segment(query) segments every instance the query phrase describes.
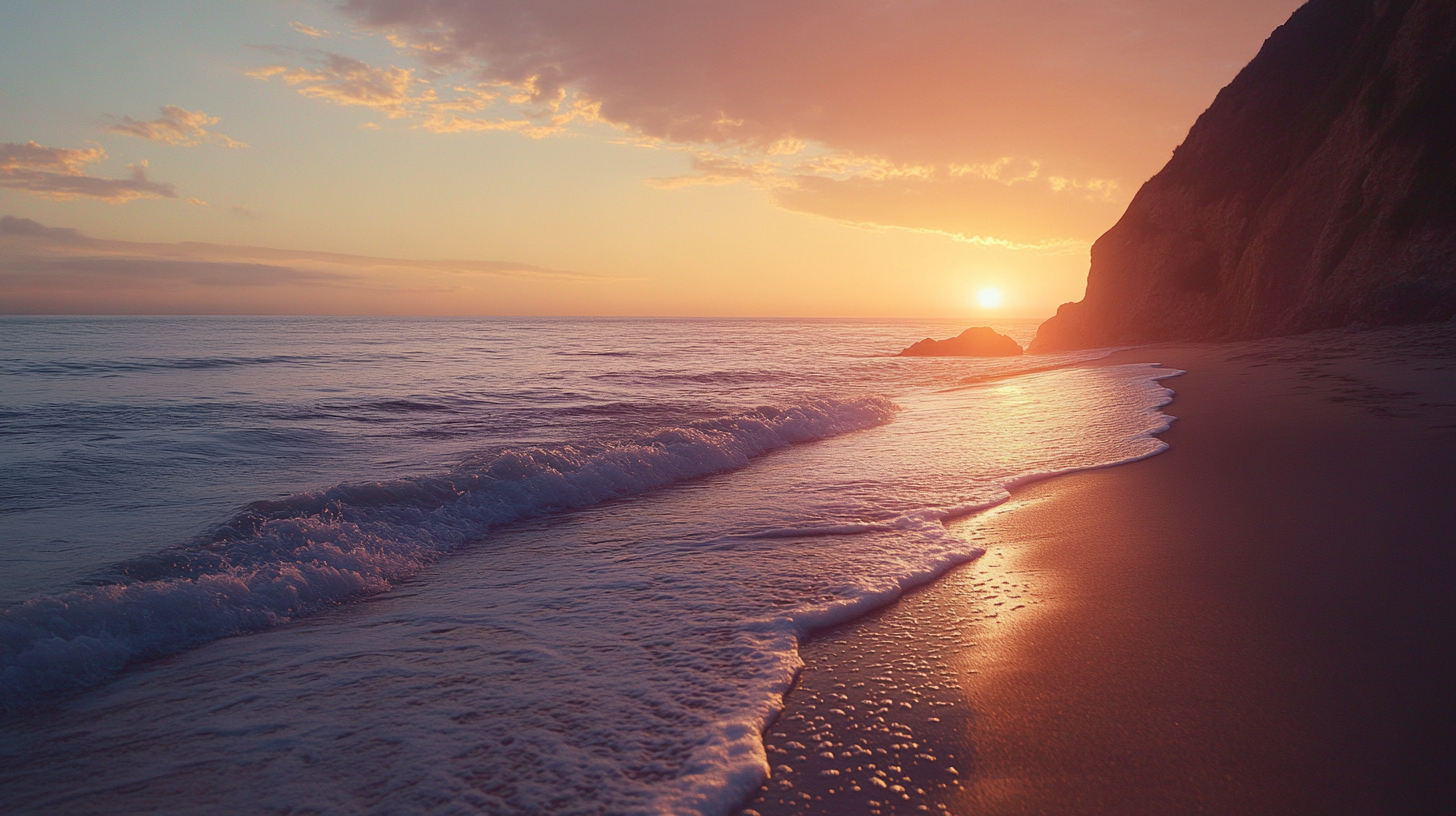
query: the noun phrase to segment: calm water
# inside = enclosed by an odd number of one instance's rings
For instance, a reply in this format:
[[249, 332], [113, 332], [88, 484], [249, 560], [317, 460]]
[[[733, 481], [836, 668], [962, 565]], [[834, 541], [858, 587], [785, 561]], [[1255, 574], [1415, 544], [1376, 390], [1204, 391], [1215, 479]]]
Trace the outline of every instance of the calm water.
[[[1078, 365], [1097, 354], [994, 360], [893, 358], [914, 339], [957, 335], [963, 323], [902, 321], [596, 320], [312, 318], [9, 318], [0, 320], [0, 607], [0, 796], [21, 812], [727, 813], [757, 786], [767, 768], [760, 739], [798, 665], [796, 646], [807, 633], [871, 609], [980, 552], [946, 532], [941, 520], [999, 502], [1017, 480], [1152, 455], [1167, 421], [1161, 369]], [[1025, 344], [1035, 323], [999, 326]]]

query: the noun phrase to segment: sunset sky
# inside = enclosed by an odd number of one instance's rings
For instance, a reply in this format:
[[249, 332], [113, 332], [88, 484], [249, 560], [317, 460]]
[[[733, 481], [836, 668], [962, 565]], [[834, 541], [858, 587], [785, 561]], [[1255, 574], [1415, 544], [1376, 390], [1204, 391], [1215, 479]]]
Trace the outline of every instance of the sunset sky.
[[8, 1], [0, 6], [0, 217], [0, 312], [483, 314], [511, 315], [986, 316], [976, 293], [995, 286], [1004, 296], [998, 315], [1038, 317], [1082, 295], [1090, 243], [1115, 222], [1140, 184], [1163, 165], [1199, 113], [1299, 4], [1293, 0], [1000, 0], [981, 2], [427, 2], [73, 3]]

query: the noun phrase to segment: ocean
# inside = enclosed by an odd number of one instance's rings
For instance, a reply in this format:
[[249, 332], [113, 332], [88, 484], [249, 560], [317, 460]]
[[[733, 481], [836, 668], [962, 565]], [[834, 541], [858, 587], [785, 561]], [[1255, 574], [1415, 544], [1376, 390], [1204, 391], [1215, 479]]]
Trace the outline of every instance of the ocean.
[[[894, 357], [914, 340], [955, 336], [968, 321], [271, 317], [0, 317], [0, 798], [12, 813], [394, 813], [725, 814], [759, 786], [768, 768], [761, 739], [799, 669], [798, 646], [810, 634], [883, 605], [983, 552], [941, 523], [998, 504], [1020, 482], [1143, 458], [1163, 450], [1168, 369], [1095, 364], [1105, 351], [990, 359]], [[1036, 321], [991, 323], [1025, 345]]]

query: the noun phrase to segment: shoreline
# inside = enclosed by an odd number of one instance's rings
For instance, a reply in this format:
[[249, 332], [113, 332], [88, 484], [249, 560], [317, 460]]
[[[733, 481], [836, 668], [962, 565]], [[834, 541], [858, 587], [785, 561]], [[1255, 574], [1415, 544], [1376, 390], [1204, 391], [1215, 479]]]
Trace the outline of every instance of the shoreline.
[[[1122, 351], [1091, 364], [1160, 363], [1189, 373], [1167, 383], [1177, 394], [1165, 411], [1179, 419], [1162, 437], [1171, 448], [1157, 456], [1117, 467], [1065, 475], [1017, 488], [1008, 504], [949, 524], [988, 553], [882, 610], [814, 637], [801, 650], [806, 666], [765, 740], [773, 775], [744, 813], [1023, 813], [1439, 813], [1456, 800], [1456, 636], [1456, 506], [1456, 325], [1438, 324], [1211, 345], [1154, 346]], [[900, 729], [873, 728], [829, 695], [851, 692], [864, 700], [892, 700]]]

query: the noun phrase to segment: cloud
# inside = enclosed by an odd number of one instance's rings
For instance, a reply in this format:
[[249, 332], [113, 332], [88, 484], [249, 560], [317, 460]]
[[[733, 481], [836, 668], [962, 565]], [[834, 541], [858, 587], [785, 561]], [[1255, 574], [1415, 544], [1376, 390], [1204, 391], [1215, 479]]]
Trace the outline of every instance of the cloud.
[[1300, 0], [1238, 0], [1217, 4], [1175, 0], [1127, 0], [1115, 3], [1086, 0], [922, 0], [910, 4], [874, 0], [806, 0], [790, 4], [767, 0], [685, 3], [674, 0], [644, 0], [623, 4], [544, 0], [461, 3], [454, 0], [348, 0], [343, 9], [365, 27], [388, 35], [437, 70], [467, 70], [480, 81], [528, 88], [537, 103], [574, 90], [601, 104], [601, 116], [649, 136], [685, 143], [749, 143], [767, 148], [785, 139], [823, 142], [831, 148], [903, 163], [978, 163], [1009, 155], [1034, 155], [1053, 162], [1104, 155], [1124, 158], [1139, 123], [1155, 123], [1163, 131], [1167, 112], [1181, 130]]
[[0, 188], [20, 190], [58, 200], [70, 200], [78, 197], [93, 198], [113, 203], [122, 203], [141, 198], [177, 198], [175, 188], [171, 183], [153, 182], [146, 177], [147, 162], [141, 161], [128, 165], [131, 174], [129, 178], [115, 179], [93, 176], [86, 174], [86, 166], [104, 159], [107, 154], [100, 148], [71, 149], [46, 147], [32, 141], [23, 144], [15, 143], [0, 143]]
[[45, 147], [31, 141], [24, 144], [6, 143], [0, 146], [0, 171], [24, 168], [57, 172], [68, 175], [83, 175], [85, 165], [103, 159], [106, 153], [100, 148], [74, 149]]
[[0, 240], [9, 237], [17, 237], [44, 240], [57, 243], [74, 244], [86, 240], [84, 235], [77, 230], [68, 228], [47, 227], [31, 219], [8, 216], [0, 216]]
[[993, 162], [977, 164], [951, 164], [948, 168], [951, 177], [969, 176], [996, 181], [1008, 185], [1034, 180], [1040, 175], [1040, 162], [1023, 158], [1007, 156], [1000, 158]]
[[735, 183], [741, 181], [751, 181], [763, 186], [775, 186], [783, 182], [778, 166], [768, 161], [751, 162], [741, 158], [723, 155], [705, 150], [696, 150], [691, 153], [689, 174], [678, 176], [648, 179], [649, 184], [660, 189], [674, 189], [682, 187], [700, 185], [719, 185]]
[[1106, 179], [1091, 179], [1083, 180], [1052, 176], [1047, 179], [1049, 185], [1054, 191], [1078, 194], [1089, 200], [1111, 201], [1116, 199], [1122, 186], [1114, 180]]
[[[564, 134], [572, 123], [598, 121], [598, 105], [562, 90], [547, 98], [537, 94], [531, 83], [444, 83], [438, 87], [415, 70], [396, 66], [380, 67], [338, 53], [316, 53], [304, 64], [275, 64], [245, 71], [245, 75], [266, 81], [276, 77], [302, 95], [344, 106], [362, 106], [380, 111], [392, 119], [413, 118], [415, 127], [440, 134], [495, 131], [517, 132], [535, 139]], [[365, 122], [360, 129], [377, 129], [377, 125]]]
[[120, 117], [108, 116], [106, 129], [113, 134], [127, 135], [176, 146], [190, 147], [205, 144], [215, 144], [230, 148], [244, 148], [248, 145], [221, 134], [209, 132], [206, 127], [217, 123], [219, 119], [198, 111], [189, 111], [174, 104], [161, 107], [161, 118], [149, 121], [140, 121], [126, 116]]
[[335, 35], [331, 32], [313, 27], [298, 21], [294, 21], [289, 24], [291, 28], [300, 33], [313, 38], [328, 38]]
[[566, 134], [572, 125], [600, 123], [600, 106], [578, 94], [572, 94], [563, 88], [549, 96], [540, 95], [531, 80], [519, 84], [495, 83], [451, 86], [448, 96], [428, 98], [420, 107], [421, 127], [435, 133], [494, 131], [516, 132], [537, 139]]
[[[53, 284], [59, 280], [69, 286], [80, 287], [117, 279], [180, 281], [212, 286], [263, 286], [281, 283], [334, 284], [355, 281], [359, 276], [334, 271], [294, 267], [250, 260], [229, 260], [224, 257], [210, 259], [200, 252], [171, 257], [151, 253], [127, 254], [114, 252], [117, 242], [94, 242], [75, 229], [47, 227], [33, 220], [6, 216], [0, 218], [0, 271], [8, 284], [43, 280]], [[113, 252], [96, 251], [107, 244], [112, 245]]]
[[201, 286], [248, 287], [275, 286], [281, 284], [308, 285], [342, 284], [357, 282], [358, 276], [258, 263], [156, 258], [11, 256], [0, 258], [0, 270], [11, 285], [45, 283], [52, 284], [63, 279], [69, 287], [82, 287], [127, 281], [164, 282], [184, 282]]
[[446, 312], [465, 303], [490, 303], [489, 294], [497, 290], [615, 283], [620, 280], [507, 261], [414, 260], [259, 247], [246, 247], [201, 243], [143, 243], [90, 238], [73, 229], [48, 227], [30, 219], [0, 216], [0, 310], [11, 312], [94, 313], [131, 312], [372, 313]]
[[[904, 176], [884, 179], [853, 177], [841, 180], [811, 176], [797, 177], [792, 185], [780, 185], [771, 193], [782, 208], [855, 224], [939, 234], [956, 241], [1043, 254], [1063, 254], [1087, 251], [1093, 238], [1119, 214], [1116, 203], [1050, 193], [1044, 184], [1007, 184], [998, 180], [966, 175], [956, 178]], [[1027, 219], [1026, 212], [1036, 212], [1037, 218]]]
[[228, 207], [228, 212], [233, 216], [244, 220], [253, 221], [258, 221], [264, 218], [264, 214], [256, 210], [245, 205], [235, 204]]
[[382, 68], [336, 53], [322, 54], [312, 67], [278, 64], [245, 71], [247, 76], [267, 81], [276, 78], [296, 89], [299, 94], [344, 106], [362, 106], [380, 111], [390, 118], [398, 118], [406, 115], [425, 101], [433, 98], [433, 92], [409, 70], [393, 66]]
[[[804, 210], [830, 200], [819, 181], [792, 197], [804, 178], [862, 181], [852, 197], [862, 204], [878, 190], [887, 199], [879, 209], [893, 209], [902, 181], [984, 196], [987, 189], [958, 183], [972, 178], [1036, 192], [1016, 197], [1021, 222], [1035, 222], [1045, 208], [1101, 213], [1158, 168], [1196, 116], [1300, 0], [1118, 0], [918, 0], [912, 3], [854, 0], [694, 2], [643, 0], [623, 4], [544, 0], [462, 3], [457, 0], [347, 0], [343, 8], [363, 29], [381, 33], [430, 73], [458, 77], [498, 95], [479, 110], [432, 118], [430, 131], [516, 130], [536, 136], [570, 132], [579, 125], [610, 125], [635, 143], [685, 152], [690, 172], [648, 182], [661, 188], [740, 182], [760, 185]], [[941, 196], [949, 211], [987, 209]], [[990, 234], [967, 217], [955, 233]], [[549, 121], [573, 109], [592, 112], [573, 119]], [[1065, 225], [1046, 223], [1047, 234], [1066, 233]]]

